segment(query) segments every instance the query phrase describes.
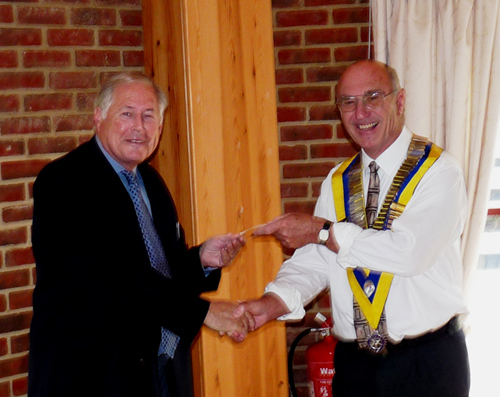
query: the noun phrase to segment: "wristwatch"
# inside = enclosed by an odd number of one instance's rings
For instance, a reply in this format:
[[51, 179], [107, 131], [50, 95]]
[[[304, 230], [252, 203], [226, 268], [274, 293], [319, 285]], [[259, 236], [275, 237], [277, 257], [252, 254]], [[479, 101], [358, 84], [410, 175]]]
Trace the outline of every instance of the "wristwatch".
[[320, 231], [318, 236], [319, 240], [319, 244], [324, 245], [326, 245], [326, 243], [328, 239], [330, 234], [329, 230], [332, 224], [333, 223], [327, 220]]

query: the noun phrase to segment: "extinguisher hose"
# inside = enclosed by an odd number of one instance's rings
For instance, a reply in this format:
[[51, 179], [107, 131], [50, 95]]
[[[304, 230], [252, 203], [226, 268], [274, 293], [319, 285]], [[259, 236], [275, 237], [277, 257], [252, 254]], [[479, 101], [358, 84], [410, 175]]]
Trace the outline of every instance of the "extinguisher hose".
[[292, 397], [297, 397], [297, 392], [295, 386], [293, 371], [293, 362], [295, 350], [297, 346], [301, 339], [310, 333], [317, 330], [312, 328], [310, 328], [301, 332], [294, 340], [291, 345], [290, 350], [288, 356], [288, 373], [291, 395], [292, 393]]

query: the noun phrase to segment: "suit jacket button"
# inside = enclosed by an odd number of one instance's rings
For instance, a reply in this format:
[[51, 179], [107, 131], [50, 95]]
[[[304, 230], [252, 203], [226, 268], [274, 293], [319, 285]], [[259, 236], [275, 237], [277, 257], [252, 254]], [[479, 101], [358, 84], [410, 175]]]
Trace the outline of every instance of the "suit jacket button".
[[140, 360], [139, 358], [139, 364], [140, 366], [144, 366], [146, 365], [145, 360], [141, 358]]

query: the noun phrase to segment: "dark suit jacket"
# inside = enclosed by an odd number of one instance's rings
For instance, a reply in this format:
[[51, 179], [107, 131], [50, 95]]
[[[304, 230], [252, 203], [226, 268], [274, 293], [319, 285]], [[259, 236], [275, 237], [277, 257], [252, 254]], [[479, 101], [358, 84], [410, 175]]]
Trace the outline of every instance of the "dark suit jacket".
[[201, 327], [210, 304], [199, 297], [201, 292], [217, 288], [221, 271], [215, 271], [205, 278], [200, 262], [198, 248], [187, 250], [182, 231], [178, 238], [177, 216], [173, 202], [162, 179], [151, 166], [142, 163], [139, 167], [151, 204], [154, 220], [171, 268], [172, 280], [167, 280], [151, 268], [132, 201], [120, 179], [99, 149], [94, 138], [67, 155], [47, 165], [40, 173], [34, 185], [33, 249], [36, 261], [37, 281], [33, 299], [34, 314], [30, 333], [29, 396], [67, 397], [84, 396], [123, 396], [146, 397], [158, 395], [157, 358], [161, 325], [173, 331], [189, 346]]

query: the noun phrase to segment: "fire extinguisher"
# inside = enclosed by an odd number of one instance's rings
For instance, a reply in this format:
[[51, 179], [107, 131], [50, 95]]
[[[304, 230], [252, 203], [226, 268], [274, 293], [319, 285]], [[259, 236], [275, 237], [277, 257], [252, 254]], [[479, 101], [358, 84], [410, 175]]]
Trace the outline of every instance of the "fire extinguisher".
[[331, 386], [333, 377], [335, 372], [333, 361], [334, 352], [337, 341], [331, 333], [331, 320], [328, 320], [319, 312], [314, 319], [323, 326], [320, 328], [310, 328], [303, 331], [296, 337], [291, 346], [288, 358], [288, 371], [290, 386], [292, 397], [297, 397], [293, 373], [293, 360], [295, 349], [301, 339], [305, 336], [312, 332], [320, 332], [323, 337], [323, 339], [309, 346], [306, 351], [306, 356], [307, 370], [309, 385], [309, 397], [332, 397], [332, 391]]

